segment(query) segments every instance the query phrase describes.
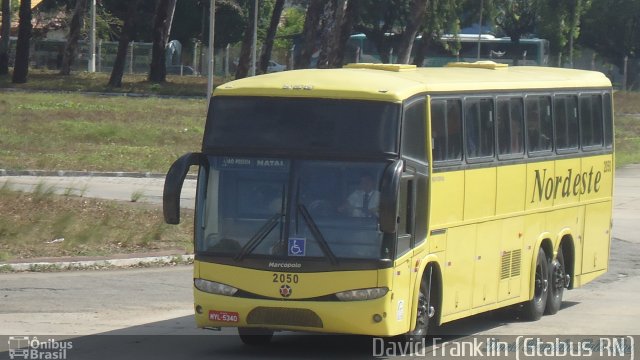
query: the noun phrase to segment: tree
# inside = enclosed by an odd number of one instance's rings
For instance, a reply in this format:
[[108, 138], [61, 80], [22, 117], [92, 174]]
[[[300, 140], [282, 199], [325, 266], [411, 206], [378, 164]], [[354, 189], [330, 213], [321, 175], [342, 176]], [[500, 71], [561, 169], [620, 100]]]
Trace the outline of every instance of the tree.
[[452, 34], [457, 34], [460, 27], [458, 9], [459, 11], [459, 0], [430, 0], [428, 3], [427, 13], [421, 39], [417, 44], [413, 64], [418, 66], [422, 66], [427, 55], [427, 50], [433, 41], [440, 41], [440, 37], [445, 33]]
[[14, 83], [26, 83], [28, 74], [29, 62], [29, 55], [30, 40], [32, 32], [32, 26], [31, 21], [32, 15], [31, 4], [31, 0], [20, 0], [19, 17], [19, 21], [18, 36], [16, 48], [16, 52], [14, 69], [12, 81]]
[[564, 1], [544, 0], [539, 2], [539, 9], [538, 24], [537, 28], [539, 36], [550, 41], [550, 49], [551, 53], [554, 57], [561, 58], [563, 53], [568, 53], [569, 64], [573, 64], [574, 42], [579, 36], [581, 19], [591, 5], [591, 0], [570, 0]]
[[2, 24], [0, 34], [1, 39], [0, 46], [0, 75], [8, 75], [9, 55], [10, 36], [11, 18], [11, 0], [2, 0]]
[[344, 5], [346, 4], [346, 0], [333, 0], [326, 2], [320, 19], [319, 30], [319, 48], [317, 66], [319, 68], [330, 68], [331, 66], [329, 62], [330, 57], [334, 56], [337, 43], [343, 15], [344, 15]]
[[498, 15], [496, 19], [496, 23], [506, 34], [511, 40], [515, 51], [513, 57], [513, 64], [517, 66], [522, 55], [520, 44], [520, 39], [525, 35], [534, 32], [536, 21], [536, 0], [496, 0]]
[[261, 50], [259, 64], [261, 73], [266, 73], [269, 61], [271, 58], [271, 54], [277, 30], [280, 20], [284, 6], [285, 0], [277, 0], [275, 3], [266, 37]]
[[326, 3], [321, 18], [319, 36], [319, 47], [318, 62], [317, 66], [320, 68], [334, 68], [342, 66], [344, 58], [346, 46], [352, 31], [354, 22], [361, 0], [334, 0]]
[[136, 13], [138, 6], [140, 0], [131, 0], [128, 5], [128, 9], [125, 18], [123, 27], [121, 31], [117, 52], [113, 67], [108, 84], [111, 87], [121, 87], [124, 70], [129, 43], [135, 34], [135, 29]]
[[152, 37], [152, 57], [148, 79], [152, 82], [159, 83], [166, 81], [166, 54], [165, 49], [168, 41], [172, 19], [175, 10], [176, 0], [158, 0], [153, 22]]
[[636, 0], [593, 0], [591, 7], [583, 18], [580, 41], [582, 45], [594, 49], [601, 56], [622, 69], [626, 57], [628, 57], [628, 87], [632, 89], [640, 89], [640, 3]]
[[580, 31], [580, 20], [583, 15], [587, 11], [591, 4], [590, 0], [570, 0], [568, 2], [570, 11], [569, 32], [569, 62], [571, 67], [573, 67], [574, 44], [574, 40], [578, 38]]
[[296, 57], [296, 61], [295, 68], [297, 69], [310, 67], [312, 55], [316, 50], [318, 37], [318, 33], [322, 14], [324, 10], [324, 0], [310, 0], [309, 4], [307, 8], [303, 30], [301, 37], [302, 41], [300, 45], [299, 56]]
[[255, 11], [259, 11], [254, 5], [254, 1], [249, 1], [251, 2], [248, 14], [248, 22], [244, 32], [240, 55], [238, 60], [238, 64], [236, 69], [235, 78], [238, 79], [244, 78], [248, 76], [250, 65], [249, 63], [251, 59], [251, 47], [252, 41], [255, 15]]
[[68, 38], [65, 47], [63, 54], [62, 64], [60, 72], [61, 75], [70, 75], [72, 65], [77, 55], [77, 46], [81, 31], [84, 25], [84, 16], [87, 10], [88, 0], [76, 0], [75, 8], [70, 25]]
[[410, 10], [405, 28], [400, 39], [398, 58], [397, 62], [403, 64], [409, 63], [414, 41], [419, 29], [423, 23], [426, 15], [428, 0], [412, 0], [410, 6]]
[[384, 63], [389, 63], [391, 59], [390, 54], [393, 48], [394, 36], [388, 36], [394, 30], [403, 24], [408, 11], [408, 0], [363, 0], [359, 14], [358, 20], [354, 26], [354, 29], [365, 34], [368, 40], [374, 44], [380, 56], [380, 60]]
[[332, 55], [329, 59], [329, 63], [331, 67], [341, 67], [344, 61], [347, 43], [352, 33], [356, 17], [361, 8], [362, 0], [349, 0], [342, 19], [342, 25], [340, 30], [336, 37], [337, 45]]

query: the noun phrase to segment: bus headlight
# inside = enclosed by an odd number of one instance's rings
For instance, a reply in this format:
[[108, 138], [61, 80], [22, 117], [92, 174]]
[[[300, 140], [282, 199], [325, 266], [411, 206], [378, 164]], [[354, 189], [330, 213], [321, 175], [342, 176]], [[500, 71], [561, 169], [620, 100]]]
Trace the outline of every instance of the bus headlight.
[[238, 290], [238, 289], [228, 285], [223, 284], [198, 278], [199, 279], [194, 279], [194, 284], [197, 289], [204, 292], [221, 295], [229, 296], [233, 296]]
[[386, 295], [389, 289], [385, 287], [375, 288], [352, 290], [340, 292], [335, 294], [338, 299], [342, 301], [357, 301], [377, 299]]

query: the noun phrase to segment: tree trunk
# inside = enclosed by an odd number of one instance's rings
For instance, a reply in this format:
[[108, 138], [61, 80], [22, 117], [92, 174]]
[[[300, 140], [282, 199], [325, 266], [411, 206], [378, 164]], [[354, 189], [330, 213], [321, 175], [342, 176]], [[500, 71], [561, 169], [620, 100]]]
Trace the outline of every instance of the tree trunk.
[[409, 62], [414, 42], [419, 29], [423, 22], [426, 15], [427, 6], [428, 0], [412, 0], [410, 7], [410, 12], [408, 22], [400, 40], [397, 62], [401, 64], [408, 64]]
[[131, 0], [128, 6], [127, 12], [123, 27], [121, 31], [117, 52], [110, 78], [108, 84], [111, 87], [122, 87], [122, 77], [123, 77], [126, 60], [127, 51], [135, 28], [134, 25], [136, 17], [136, 10], [140, 0]]
[[518, 33], [518, 36], [513, 36], [511, 37], [511, 41], [513, 49], [513, 66], [518, 66], [520, 62], [520, 58], [522, 55], [520, 43], [520, 36]]
[[332, 53], [335, 45], [335, 38], [342, 21], [338, 12], [339, 5], [345, 1], [343, 0], [326, 1], [322, 14], [320, 24], [320, 45], [317, 64], [318, 68], [329, 68], [329, 61], [330, 53]]
[[413, 64], [419, 67], [422, 67], [426, 58], [427, 54], [427, 50], [431, 43], [432, 39], [432, 35], [424, 31], [422, 34], [421, 41], [418, 43], [413, 61]]
[[84, 22], [84, 15], [87, 9], [88, 0], [76, 0], [74, 12], [70, 25], [69, 35], [66, 43], [61, 66], [60, 75], [70, 75], [72, 65], [77, 55], [77, 45]]
[[356, 16], [359, 10], [360, 0], [348, 0], [344, 14], [340, 31], [336, 40], [337, 45], [333, 54], [329, 59], [329, 66], [335, 68], [342, 67], [344, 61], [346, 46], [352, 32]]
[[31, 17], [32, 19], [31, 0], [21, 0], [19, 12], [19, 23], [17, 44], [14, 69], [12, 81], [14, 83], [26, 83], [28, 74], [29, 62], [30, 41], [32, 30]]
[[318, 28], [320, 24], [320, 20], [324, 9], [324, 0], [310, 0], [307, 10], [302, 35], [302, 43], [299, 45], [301, 48], [297, 57], [295, 67], [297, 69], [310, 67], [312, 56], [316, 49], [316, 45], [318, 37]]
[[247, 27], [245, 30], [242, 43], [240, 55], [238, 61], [238, 65], [236, 69], [235, 78], [238, 79], [244, 78], [248, 76], [250, 65], [249, 63], [251, 59], [251, 47], [253, 39], [253, 32], [255, 13], [258, 9], [254, 8], [255, 2], [252, 1], [250, 6], [249, 19]]
[[150, 66], [149, 77], [149, 81], [156, 83], [161, 83], [166, 81], [166, 51], [165, 51], [169, 36], [170, 28], [172, 19], [171, 18], [175, 10], [176, 0], [159, 0], [157, 4], [153, 22], [152, 37], [152, 60]]
[[8, 75], [9, 56], [10, 40], [11, 14], [10, 0], [2, 0], [2, 25], [0, 33], [1, 40], [0, 45], [0, 75]]
[[269, 27], [266, 36], [265, 41], [262, 47], [260, 55], [259, 64], [259, 69], [261, 73], [267, 73], [268, 63], [271, 57], [272, 50], [274, 41], [276, 35], [277, 29], [283, 9], [285, 1], [283, 0], [276, 0], [271, 18]]

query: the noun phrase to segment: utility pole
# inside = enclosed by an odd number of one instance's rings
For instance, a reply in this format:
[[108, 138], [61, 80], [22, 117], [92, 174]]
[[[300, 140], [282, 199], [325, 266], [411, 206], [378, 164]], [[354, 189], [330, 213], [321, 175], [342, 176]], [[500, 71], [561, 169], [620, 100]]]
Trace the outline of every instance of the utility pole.
[[90, 56], [88, 66], [88, 72], [96, 72], [96, 0], [91, 0], [91, 20], [90, 43], [90, 47], [89, 52]]
[[210, 99], [212, 94], [213, 88], [214, 62], [214, 58], [215, 54], [214, 52], [215, 18], [215, 0], [210, 0], [210, 23], [208, 49], [208, 55], [209, 59], [208, 64], [208, 71], [207, 78], [208, 76], [207, 93], [207, 99]]

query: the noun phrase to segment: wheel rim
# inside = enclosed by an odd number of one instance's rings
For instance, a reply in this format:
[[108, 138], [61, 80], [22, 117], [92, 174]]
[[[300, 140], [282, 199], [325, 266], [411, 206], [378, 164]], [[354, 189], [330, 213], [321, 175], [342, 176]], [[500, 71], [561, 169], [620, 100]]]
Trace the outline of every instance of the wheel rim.
[[553, 271], [552, 281], [552, 285], [554, 289], [559, 290], [565, 287], [565, 273], [563, 265], [558, 261], [555, 261], [554, 264], [552, 271]]
[[429, 314], [426, 296], [421, 292], [419, 295], [417, 310], [417, 314], [416, 335], [422, 335], [426, 334], [429, 318]]
[[542, 302], [544, 294], [547, 290], [548, 285], [548, 281], [542, 272], [544, 272], [543, 265], [540, 263], [536, 265], [535, 282], [534, 296], [536, 302]]

